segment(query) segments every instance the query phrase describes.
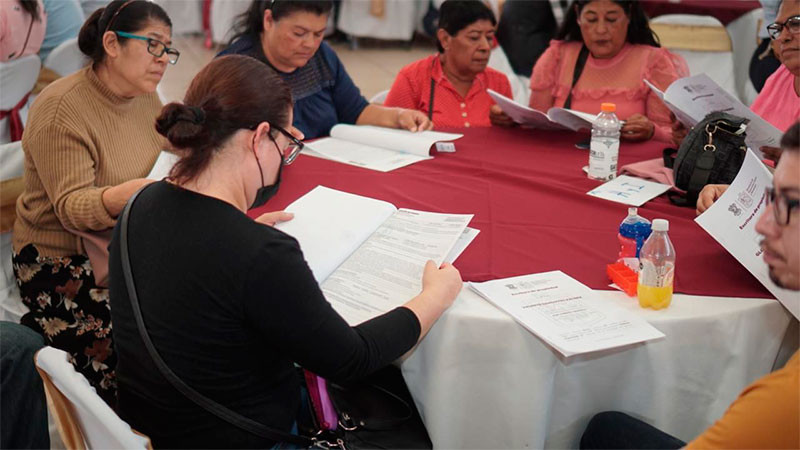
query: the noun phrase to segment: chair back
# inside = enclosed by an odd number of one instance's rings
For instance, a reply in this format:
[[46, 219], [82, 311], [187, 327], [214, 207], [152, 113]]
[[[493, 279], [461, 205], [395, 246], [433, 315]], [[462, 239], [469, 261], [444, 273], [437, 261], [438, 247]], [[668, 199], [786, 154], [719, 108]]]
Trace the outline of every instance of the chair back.
[[373, 104], [383, 105], [388, 95], [389, 91], [388, 89], [379, 92], [376, 94], [371, 98], [370, 98], [369, 102]]
[[681, 56], [686, 62], [692, 75], [705, 73], [733, 96], [739, 98], [734, 73], [732, 46], [731, 39], [726, 29], [718, 19], [708, 16], [681, 14], [670, 14], [657, 17], [651, 20], [650, 26], [659, 38], [662, 46]]
[[750, 78], [749, 68], [751, 59], [760, 42], [758, 35], [761, 28], [765, 26], [763, 8], [757, 8], [741, 16], [727, 25], [727, 30], [732, 42], [736, 85], [739, 95], [745, 105], [750, 105], [757, 95]]
[[66, 352], [49, 346], [37, 351], [35, 358], [36, 367], [42, 378], [50, 412], [54, 416], [61, 436], [67, 449], [152, 449], [149, 438], [137, 433], [112, 410], [97, 394], [82, 374], [75, 371]]
[[[36, 82], [41, 66], [41, 62], [37, 55], [29, 55], [24, 57], [0, 63], [0, 107], [0, 111], [9, 111], [15, 108], [32, 90]], [[0, 119], [0, 144], [11, 142], [10, 120], [13, 119], [9, 116]], [[18, 111], [23, 125], [27, 117], [28, 105], [24, 104]]]
[[0, 145], [0, 319], [18, 323], [21, 316], [29, 310], [22, 304], [18, 287], [15, 280], [12, 264], [12, 230], [16, 214], [16, 201], [23, 189], [23, 174], [24, 156], [21, 141]]
[[55, 72], [62, 77], [69, 75], [79, 70], [87, 65], [90, 60], [79, 50], [77, 37], [64, 41], [52, 50], [43, 63], [43, 66], [48, 68]]

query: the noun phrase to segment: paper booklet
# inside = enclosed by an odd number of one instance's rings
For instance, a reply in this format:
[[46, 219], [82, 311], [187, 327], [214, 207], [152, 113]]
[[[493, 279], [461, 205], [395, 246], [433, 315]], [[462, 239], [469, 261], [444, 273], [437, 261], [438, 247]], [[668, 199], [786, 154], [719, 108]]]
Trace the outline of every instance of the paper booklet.
[[795, 318], [800, 318], [800, 293], [779, 287], [770, 279], [768, 266], [763, 259], [760, 244], [763, 237], [755, 230], [755, 226], [766, 207], [766, 197], [765, 188], [772, 185], [772, 174], [753, 152], [748, 151], [743, 164], [737, 176], [723, 195], [709, 208], [694, 220], [721, 245], [782, 303]]
[[665, 184], [659, 183], [625, 175], [620, 175], [614, 179], [605, 183], [590, 191], [586, 194], [593, 196], [616, 202], [639, 207], [647, 202], [669, 190], [672, 186]]
[[296, 214], [291, 221], [278, 223], [276, 227], [297, 239], [308, 263], [326, 298], [337, 312], [352, 326], [384, 313], [403, 304], [420, 293], [422, 273], [428, 259], [434, 260], [438, 265], [445, 261], [454, 260], [479, 232], [466, 227], [473, 216], [469, 214], [444, 214], [395, 208], [391, 203], [318, 186], [288, 206], [285, 210]]
[[518, 124], [538, 129], [551, 130], [563, 130], [568, 129], [574, 131], [585, 129], [591, 130], [593, 122], [596, 116], [588, 113], [562, 108], [554, 107], [549, 109], [546, 113], [530, 108], [504, 96], [490, 89], [486, 89], [489, 94], [506, 114]]
[[662, 333], [640, 317], [594, 295], [591, 289], [560, 271], [553, 271], [544, 273], [527, 275], [478, 283], [470, 283], [471, 288], [487, 300], [510, 315], [517, 322], [566, 357], [578, 354], [608, 349], [664, 337]]
[[161, 180], [167, 177], [172, 168], [179, 159], [179, 155], [165, 151], [161, 151], [153, 167], [150, 172], [145, 178], [155, 180]]
[[438, 142], [449, 142], [460, 138], [464, 135], [431, 131], [416, 132], [372, 126], [362, 126], [339, 124], [331, 128], [330, 137], [307, 143], [303, 153], [373, 170], [386, 172], [431, 158], [429, 149]]
[[644, 80], [648, 87], [659, 96], [666, 105], [675, 115], [677, 119], [687, 127], [693, 127], [710, 113], [720, 111], [749, 119], [746, 130], [746, 144], [757, 153], [758, 158], [764, 158], [760, 148], [764, 146], [778, 147], [782, 134], [777, 128], [753, 112], [746, 106], [722, 88], [703, 73], [695, 76], [675, 80], [664, 93], [647, 80]]

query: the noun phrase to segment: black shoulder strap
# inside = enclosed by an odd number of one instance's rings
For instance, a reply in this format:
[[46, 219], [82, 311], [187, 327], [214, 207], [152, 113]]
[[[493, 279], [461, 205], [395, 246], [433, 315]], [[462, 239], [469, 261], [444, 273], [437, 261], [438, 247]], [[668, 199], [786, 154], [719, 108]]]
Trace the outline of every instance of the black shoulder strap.
[[570, 92], [565, 102], [563, 107], [567, 109], [571, 108], [572, 91], [577, 83], [583, 71], [586, 62], [588, 58], [589, 52], [588, 48], [583, 44], [575, 64]]
[[140, 336], [151, 358], [161, 373], [170, 383], [176, 389], [201, 408], [213, 414], [219, 418], [241, 429], [274, 442], [285, 442], [307, 447], [315, 445], [313, 440], [271, 428], [239, 414], [201, 394], [189, 386], [181, 379], [167, 366], [154, 346], [146, 329], [141, 311], [133, 278], [130, 257], [128, 249], [128, 220], [133, 203], [146, 186], [138, 191], [130, 198], [121, 215], [121, 230], [120, 239], [121, 261], [128, 294]]
[[433, 121], [434, 92], [435, 90], [435, 81], [433, 75], [433, 69], [435, 65], [435, 59], [431, 63], [430, 86], [430, 91], [428, 116], [429, 120]]

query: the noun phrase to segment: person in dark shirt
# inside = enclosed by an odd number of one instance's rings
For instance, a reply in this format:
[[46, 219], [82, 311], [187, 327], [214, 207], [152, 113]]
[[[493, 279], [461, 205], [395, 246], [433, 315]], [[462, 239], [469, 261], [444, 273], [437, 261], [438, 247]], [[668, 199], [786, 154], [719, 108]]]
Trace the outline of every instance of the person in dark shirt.
[[334, 51], [322, 41], [332, 6], [331, 0], [254, 0], [247, 12], [241, 16], [236, 26], [237, 32], [231, 41], [231, 45], [218, 55], [239, 54], [253, 57], [275, 69], [290, 86], [294, 102], [294, 124], [308, 139], [328, 135], [332, 127], [338, 123], [371, 125], [415, 131], [431, 129], [433, 125], [424, 114], [411, 109], [389, 108], [367, 102], [351, 79]]
[[[196, 391], [234, 411], [267, 426], [288, 432], [293, 426], [300, 403], [300, 381], [294, 363], [336, 382], [359, 378], [388, 364], [411, 349], [455, 298], [462, 285], [458, 271], [449, 263], [437, 268], [432, 261], [424, 268], [422, 293], [390, 312], [351, 328], [326, 301], [295, 239], [269, 225], [292, 217], [284, 212], [268, 213], [253, 221], [244, 212], [263, 203], [278, 189], [282, 165], [290, 163], [297, 154], [302, 133], [292, 126], [291, 90], [268, 66], [246, 56], [233, 55], [215, 59], [194, 78], [183, 102], [165, 105], [155, 125], [181, 157], [167, 179], [144, 188], [130, 208], [128, 227], [128, 244], [132, 271], [145, 326], [156, 349], [169, 368]], [[145, 348], [136, 325], [122, 270], [119, 225], [109, 248], [110, 295], [118, 360], [118, 414], [135, 429], [149, 436], [155, 447], [183, 447], [268, 448], [275, 444], [220, 420], [183, 396], [161, 374]]]

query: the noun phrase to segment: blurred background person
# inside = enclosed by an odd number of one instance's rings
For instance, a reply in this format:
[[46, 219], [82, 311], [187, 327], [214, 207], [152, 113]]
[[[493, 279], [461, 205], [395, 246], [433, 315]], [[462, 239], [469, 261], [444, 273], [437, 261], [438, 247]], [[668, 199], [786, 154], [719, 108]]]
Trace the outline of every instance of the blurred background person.
[[47, 23], [47, 17], [41, 0], [1, 0], [0, 5], [0, 62], [38, 53], [44, 40]]
[[328, 135], [332, 127], [338, 123], [379, 126], [417, 131], [432, 128], [432, 124], [424, 114], [414, 110], [390, 108], [368, 103], [353, 82], [335, 52], [323, 39], [333, 4], [330, 0], [254, 0], [247, 12], [240, 17], [230, 46], [217, 55], [240, 54], [253, 57], [275, 69], [291, 88], [294, 105], [294, 124], [308, 139]]
[[443, 3], [440, 9], [439, 25], [436, 43], [439, 53], [415, 62], [403, 68], [398, 74], [386, 98], [385, 105], [413, 109], [424, 113], [439, 127], [491, 126], [489, 113], [494, 102], [485, 90], [491, 89], [511, 98], [513, 93], [506, 75], [487, 67], [496, 24], [492, 11], [481, 0], [448, 0]]
[[565, 107], [594, 114], [600, 112], [600, 104], [604, 102], [616, 103], [616, 115], [625, 122], [621, 131], [621, 138], [635, 142], [652, 138], [668, 142], [672, 139], [672, 121], [668, 108], [644, 83], [645, 78], [663, 91], [675, 80], [689, 73], [684, 63], [680, 58], [661, 48], [638, 1], [576, 0], [572, 4], [554, 41], [537, 62], [532, 73], [530, 107], [545, 112], [551, 107]]
[[506, 0], [503, 4], [497, 30], [497, 40], [505, 53], [515, 73], [525, 77], [529, 77], [535, 64], [539, 57], [548, 47], [551, 39], [555, 37], [558, 27], [562, 24], [567, 8], [568, 0], [535, 1], [525, 0]]

